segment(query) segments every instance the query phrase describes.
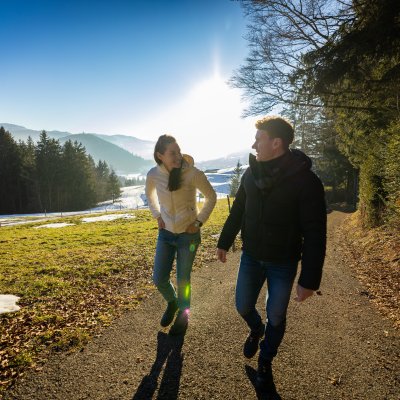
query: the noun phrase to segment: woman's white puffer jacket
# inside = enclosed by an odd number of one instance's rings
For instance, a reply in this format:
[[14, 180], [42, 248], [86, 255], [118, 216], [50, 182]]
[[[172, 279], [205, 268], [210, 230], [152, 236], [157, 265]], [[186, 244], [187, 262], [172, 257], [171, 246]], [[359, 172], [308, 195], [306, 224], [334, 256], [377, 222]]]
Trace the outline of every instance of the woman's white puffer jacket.
[[[192, 157], [188, 155], [183, 155], [183, 160], [181, 180], [181, 187], [175, 191], [169, 191], [168, 187], [169, 173], [162, 164], [154, 167], [148, 172], [146, 182], [146, 187], [145, 191], [150, 209], [154, 218], [158, 218], [160, 215], [165, 223], [165, 229], [173, 233], [180, 233], [185, 232], [186, 228], [197, 219], [203, 223], [208, 219], [216, 203], [216, 193], [203, 172], [196, 168]], [[200, 213], [197, 207], [196, 196], [197, 189], [204, 195], [205, 201]]]

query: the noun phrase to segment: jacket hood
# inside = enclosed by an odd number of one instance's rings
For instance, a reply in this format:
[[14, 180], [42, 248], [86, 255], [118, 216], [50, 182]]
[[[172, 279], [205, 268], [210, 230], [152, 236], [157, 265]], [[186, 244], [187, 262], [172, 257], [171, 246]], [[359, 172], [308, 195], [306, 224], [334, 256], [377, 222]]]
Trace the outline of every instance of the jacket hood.
[[298, 168], [302, 169], [300, 170], [307, 169], [311, 169], [312, 165], [312, 161], [306, 154], [301, 151], [297, 149], [290, 149], [289, 151], [292, 155], [293, 160], [292, 161], [293, 164], [297, 164]]
[[193, 157], [187, 154], [184, 154], [182, 155], [183, 159], [182, 168], [189, 167], [190, 167], [194, 166], [194, 161]]
[[297, 174], [298, 172], [311, 169], [312, 163], [311, 159], [301, 151], [296, 149], [290, 149], [289, 151], [280, 157], [269, 161], [261, 162], [257, 161], [255, 156], [252, 154], [249, 155], [249, 162], [250, 168], [255, 180], [257, 187], [262, 190], [267, 190], [271, 188], [280, 181], [290, 176]]

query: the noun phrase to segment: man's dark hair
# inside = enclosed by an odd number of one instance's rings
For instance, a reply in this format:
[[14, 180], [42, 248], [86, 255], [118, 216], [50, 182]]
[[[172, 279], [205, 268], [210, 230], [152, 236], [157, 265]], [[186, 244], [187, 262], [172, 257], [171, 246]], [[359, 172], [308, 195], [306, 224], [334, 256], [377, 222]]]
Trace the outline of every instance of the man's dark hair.
[[257, 121], [255, 125], [258, 130], [262, 130], [267, 132], [272, 138], [281, 138], [286, 148], [293, 142], [294, 136], [294, 129], [291, 123], [285, 119], [279, 116], [267, 116]]
[[[172, 143], [176, 143], [176, 139], [170, 135], [164, 134], [159, 137], [156, 143], [154, 150], [154, 159], [158, 165], [162, 165], [162, 161], [158, 158], [157, 153], [164, 154], [168, 145]], [[181, 185], [181, 168], [174, 168], [170, 171], [169, 175], [168, 188], [171, 192], [179, 189]]]

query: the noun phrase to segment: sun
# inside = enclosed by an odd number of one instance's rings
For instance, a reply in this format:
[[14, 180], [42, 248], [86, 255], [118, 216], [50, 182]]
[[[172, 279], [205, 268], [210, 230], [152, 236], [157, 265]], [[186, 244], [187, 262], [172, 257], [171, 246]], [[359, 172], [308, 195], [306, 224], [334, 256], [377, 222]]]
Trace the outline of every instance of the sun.
[[198, 161], [207, 160], [221, 157], [244, 148], [251, 148], [254, 132], [254, 121], [241, 118], [244, 106], [241, 100], [240, 90], [229, 87], [226, 79], [215, 73], [210, 77], [194, 84], [188, 91], [186, 95], [177, 102], [172, 104], [148, 124], [147, 128], [160, 135], [166, 133], [173, 135], [177, 140], [183, 152], [190, 154]]
[[224, 113], [224, 110], [233, 106], [237, 109], [237, 104], [239, 99], [221, 76], [214, 76], [209, 79], [200, 82], [193, 87], [188, 97], [189, 105], [203, 113], [207, 113], [212, 115], [216, 113]]

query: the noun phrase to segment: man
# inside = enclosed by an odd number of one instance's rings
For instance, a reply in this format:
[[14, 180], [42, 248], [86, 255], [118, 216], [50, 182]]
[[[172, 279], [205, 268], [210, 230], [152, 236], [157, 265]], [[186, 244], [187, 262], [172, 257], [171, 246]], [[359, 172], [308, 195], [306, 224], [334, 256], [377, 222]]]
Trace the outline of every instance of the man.
[[[271, 364], [285, 333], [287, 309], [297, 269], [297, 263], [301, 259], [301, 272], [298, 280], [296, 300], [300, 302], [308, 298], [319, 288], [325, 254], [326, 236], [326, 211], [323, 185], [320, 180], [311, 170], [311, 160], [301, 151], [288, 149], [294, 138], [293, 126], [283, 118], [275, 116], [269, 116], [256, 122], [257, 133], [252, 148], [256, 150], [256, 156], [250, 154], [249, 167], [244, 174], [229, 216], [224, 225], [218, 242], [217, 256], [220, 261], [226, 262], [226, 255], [240, 229], [243, 245], [236, 290], [236, 308], [250, 328], [250, 333], [244, 344], [243, 352], [246, 358], [252, 358], [260, 347], [257, 375], [257, 386], [263, 393], [276, 394]], [[255, 308], [259, 294], [266, 279], [268, 290], [266, 304], [267, 320], [265, 326], [258, 312]]]

